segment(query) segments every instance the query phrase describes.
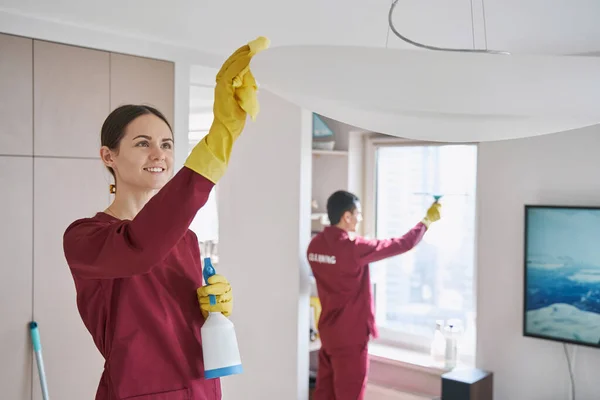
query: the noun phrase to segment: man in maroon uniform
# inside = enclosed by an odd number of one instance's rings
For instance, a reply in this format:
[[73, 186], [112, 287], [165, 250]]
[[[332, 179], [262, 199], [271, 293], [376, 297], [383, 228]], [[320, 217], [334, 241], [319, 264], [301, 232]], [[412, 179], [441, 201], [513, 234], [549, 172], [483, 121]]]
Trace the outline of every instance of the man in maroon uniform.
[[428, 210], [425, 217], [402, 237], [379, 240], [354, 237], [357, 225], [362, 219], [359, 198], [353, 194], [345, 191], [338, 191], [331, 195], [327, 203], [327, 211], [331, 226], [326, 227], [324, 231], [314, 237], [308, 247], [307, 256], [315, 278], [322, 309], [318, 327], [322, 345], [320, 352], [316, 388], [314, 395], [314, 400], [363, 400], [368, 366], [368, 357], [367, 346], [370, 336], [375, 338], [379, 335], [375, 326], [369, 271], [369, 264], [407, 252], [419, 243], [432, 222], [439, 220], [441, 205], [436, 201]]

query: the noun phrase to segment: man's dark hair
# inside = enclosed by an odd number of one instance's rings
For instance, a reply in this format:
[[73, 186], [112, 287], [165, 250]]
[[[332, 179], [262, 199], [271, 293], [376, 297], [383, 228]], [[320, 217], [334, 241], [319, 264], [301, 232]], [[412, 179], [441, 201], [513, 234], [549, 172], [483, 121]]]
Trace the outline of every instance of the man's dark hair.
[[341, 220], [345, 212], [353, 212], [357, 207], [357, 203], [359, 202], [359, 198], [355, 195], [351, 193], [346, 191], [341, 190], [335, 192], [328, 198], [327, 205], [327, 212], [329, 220], [331, 225], [337, 225]]

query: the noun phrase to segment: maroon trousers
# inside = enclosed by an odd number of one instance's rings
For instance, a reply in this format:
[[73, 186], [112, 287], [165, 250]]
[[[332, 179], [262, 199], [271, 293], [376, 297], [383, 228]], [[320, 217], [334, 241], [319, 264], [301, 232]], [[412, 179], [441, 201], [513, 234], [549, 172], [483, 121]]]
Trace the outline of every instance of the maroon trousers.
[[322, 347], [319, 353], [319, 361], [314, 400], [363, 400], [366, 388], [368, 369], [368, 352], [367, 341], [364, 344], [360, 345], [337, 348], [328, 350]]

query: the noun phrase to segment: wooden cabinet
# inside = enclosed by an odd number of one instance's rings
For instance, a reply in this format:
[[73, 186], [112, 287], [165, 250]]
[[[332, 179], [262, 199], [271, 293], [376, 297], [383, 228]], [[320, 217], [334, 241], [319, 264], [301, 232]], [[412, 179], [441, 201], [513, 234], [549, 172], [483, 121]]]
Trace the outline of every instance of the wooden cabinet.
[[99, 138], [101, 125], [109, 111], [109, 53], [100, 51], [35, 40], [34, 45], [34, 145], [35, 155], [66, 157], [99, 157]]
[[111, 68], [110, 99], [111, 110], [121, 105], [130, 103], [137, 104], [145, 104], [155, 107], [165, 115], [172, 127], [174, 120], [174, 64], [170, 62], [126, 55], [112, 53], [110, 61]]
[[32, 39], [0, 34], [0, 155], [32, 155], [33, 125], [33, 110], [32, 49]]
[[[109, 206], [109, 195], [106, 175], [99, 159], [36, 158], [34, 166], [34, 298], [34, 316], [40, 327], [47, 378], [51, 397], [59, 399], [93, 399], [103, 367], [103, 361], [81, 319], [77, 310], [75, 289], [72, 277], [64, 256], [62, 240], [65, 229], [74, 220], [93, 215]], [[34, 378], [34, 400], [42, 400], [37, 373]], [[65, 182], [60, 177], [69, 177]]]
[[31, 380], [32, 354], [30, 348], [28, 333], [28, 324], [32, 315], [32, 221], [33, 217], [32, 202], [32, 158], [25, 157], [0, 156], [0, 187], [2, 191], [0, 198], [0, 220], [2, 224], [0, 231], [0, 251], [2, 258], [0, 265], [0, 387], [2, 391], [2, 398], [18, 400], [31, 400]]
[[78, 313], [74, 283], [64, 256], [62, 241], [65, 229], [75, 219], [91, 216], [107, 207], [111, 200], [109, 190], [110, 176], [99, 159], [100, 133], [103, 121], [113, 108], [123, 103], [151, 104], [163, 111], [172, 123], [174, 114], [174, 63], [0, 34], [0, 189], [0, 220], [4, 229], [0, 231], [0, 253], [4, 256], [0, 268], [0, 386], [4, 398], [15, 400], [42, 400], [40, 386], [29, 335], [28, 323], [33, 320], [38, 321], [50, 394], [53, 398], [65, 400], [93, 399], [95, 394], [104, 363]]

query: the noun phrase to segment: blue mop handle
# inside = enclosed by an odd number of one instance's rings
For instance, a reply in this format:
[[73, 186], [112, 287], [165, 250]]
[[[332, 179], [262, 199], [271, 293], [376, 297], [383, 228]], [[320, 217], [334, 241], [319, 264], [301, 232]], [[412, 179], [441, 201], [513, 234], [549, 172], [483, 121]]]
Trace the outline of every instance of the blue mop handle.
[[[206, 283], [207, 285], [208, 283], [208, 279], [212, 276], [216, 274], [216, 272], [212, 264], [210, 257], [206, 257], [205, 259], [204, 257], [204, 263], [203, 276]], [[216, 296], [214, 295], [209, 295], [209, 299], [210, 303], [212, 306], [216, 305]]]
[[33, 347], [36, 357], [38, 371], [41, 387], [43, 400], [49, 400], [48, 390], [43, 361], [41, 341], [38, 326], [36, 322], [30, 322], [29, 326], [30, 330]]

